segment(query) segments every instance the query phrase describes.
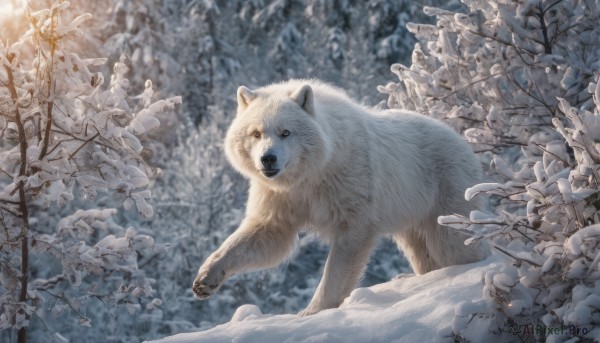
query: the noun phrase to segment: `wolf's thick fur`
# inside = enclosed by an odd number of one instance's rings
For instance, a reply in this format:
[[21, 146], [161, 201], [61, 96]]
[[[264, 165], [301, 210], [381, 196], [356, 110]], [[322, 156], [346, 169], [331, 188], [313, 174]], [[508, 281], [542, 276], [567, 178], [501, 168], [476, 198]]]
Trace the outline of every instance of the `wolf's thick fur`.
[[428, 117], [405, 111], [381, 111], [368, 109], [354, 102], [340, 90], [314, 80], [292, 80], [251, 91], [245, 87], [238, 88], [238, 113], [227, 134], [225, 141], [226, 154], [232, 165], [251, 181], [245, 218], [238, 229], [202, 264], [192, 290], [201, 298], [211, 296], [227, 278], [237, 273], [276, 266], [289, 256], [299, 231], [304, 229], [318, 232], [331, 246], [322, 279], [312, 300], [303, 315], [338, 306], [353, 289], [363, 272], [371, 250], [381, 235], [392, 235], [416, 272], [420, 274], [449, 265], [474, 262], [482, 258], [479, 248], [462, 244], [465, 238], [462, 234], [437, 224], [437, 216], [458, 213], [467, 215], [471, 208], [464, 198], [464, 190], [480, 179], [480, 164], [469, 146], [450, 128]]

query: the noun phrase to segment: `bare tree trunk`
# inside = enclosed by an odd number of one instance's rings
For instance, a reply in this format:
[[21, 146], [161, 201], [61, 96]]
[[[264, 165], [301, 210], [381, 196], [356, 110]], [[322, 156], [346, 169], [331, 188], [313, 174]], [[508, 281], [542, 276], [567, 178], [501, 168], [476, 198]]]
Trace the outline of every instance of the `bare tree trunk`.
[[[54, 64], [54, 58], [56, 46], [56, 38], [53, 36], [50, 40], [50, 66], [47, 65], [47, 78], [48, 76], [47, 85], [47, 115], [45, 128], [44, 132], [42, 148], [39, 155], [38, 159], [41, 160], [46, 155], [49, 144], [49, 140], [52, 123], [53, 97], [52, 86], [53, 88], [53, 80], [52, 76]], [[52, 16], [52, 34], [56, 33], [56, 23], [55, 19], [56, 11], [55, 9]]]
[[[28, 259], [29, 245], [28, 236], [29, 232], [28, 211], [25, 195], [25, 185], [24, 180], [20, 180], [17, 185], [19, 196], [19, 205], [22, 223], [21, 228], [21, 288], [18, 301], [23, 302], [27, 302], [28, 274]], [[27, 142], [24, 128], [19, 110], [19, 100], [15, 85], [12, 71], [10, 67], [5, 66], [8, 77], [8, 87], [15, 106], [15, 120], [18, 131], [19, 138], [20, 160], [20, 165], [19, 176], [22, 177], [26, 175], [27, 171]], [[26, 336], [27, 332], [25, 326], [18, 331], [18, 343], [25, 343], [27, 340]], [[14, 57], [9, 54], [7, 57], [10, 63]]]

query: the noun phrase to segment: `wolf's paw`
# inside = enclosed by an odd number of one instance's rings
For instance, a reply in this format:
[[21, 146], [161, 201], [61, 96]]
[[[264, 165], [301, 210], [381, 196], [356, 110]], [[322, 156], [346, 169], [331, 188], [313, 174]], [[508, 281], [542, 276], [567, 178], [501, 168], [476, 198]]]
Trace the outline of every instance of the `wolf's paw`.
[[192, 289], [194, 293], [197, 298], [204, 299], [208, 298], [217, 291], [223, 281], [225, 277], [225, 270], [218, 270], [218, 268], [209, 268], [205, 271], [202, 267], [193, 284]]
[[318, 310], [313, 310], [308, 308], [303, 310], [298, 313], [298, 316], [303, 317], [309, 316], [315, 314], [319, 312]]
[[309, 304], [309, 306], [303, 310], [298, 313], [299, 316], [304, 317], [316, 314], [322, 310], [326, 309], [319, 306], [314, 306], [316, 305]]
[[298, 315], [303, 317], [313, 315], [324, 310], [338, 308], [344, 300], [343, 297], [340, 299], [333, 297], [328, 299], [321, 296], [317, 296], [315, 293], [315, 296], [306, 308], [298, 313]]

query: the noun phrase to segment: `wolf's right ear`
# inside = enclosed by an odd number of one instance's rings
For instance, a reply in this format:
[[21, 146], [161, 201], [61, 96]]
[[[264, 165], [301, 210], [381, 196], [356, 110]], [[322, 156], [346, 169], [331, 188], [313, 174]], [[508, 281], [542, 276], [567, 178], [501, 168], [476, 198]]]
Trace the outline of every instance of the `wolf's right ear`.
[[237, 91], [237, 96], [238, 106], [241, 110], [247, 108], [251, 101], [255, 99], [257, 96], [257, 94], [248, 88], [244, 86], [240, 86]]

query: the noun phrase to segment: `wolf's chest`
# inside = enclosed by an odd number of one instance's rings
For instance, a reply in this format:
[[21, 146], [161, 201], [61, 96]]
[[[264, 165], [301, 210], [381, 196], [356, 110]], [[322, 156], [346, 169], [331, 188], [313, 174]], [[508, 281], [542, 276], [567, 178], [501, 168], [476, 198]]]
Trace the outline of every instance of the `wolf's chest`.
[[361, 197], [346, 191], [336, 191], [326, 186], [322, 186], [316, 191], [306, 195], [303, 200], [306, 215], [305, 219], [311, 230], [323, 235], [328, 236], [340, 230], [347, 230], [351, 224], [360, 222], [368, 217], [367, 213], [368, 209], [364, 202], [360, 203], [356, 200]]

